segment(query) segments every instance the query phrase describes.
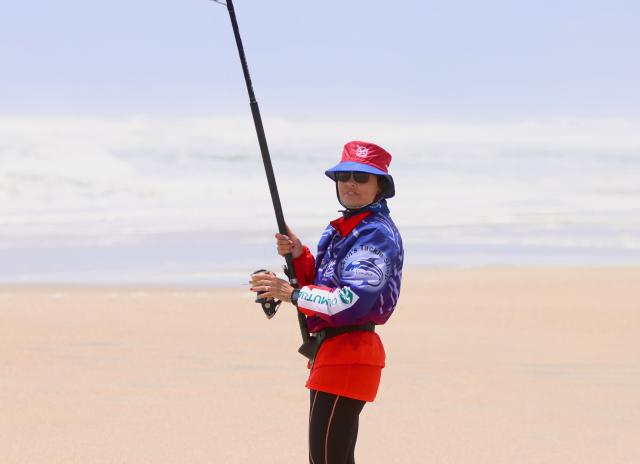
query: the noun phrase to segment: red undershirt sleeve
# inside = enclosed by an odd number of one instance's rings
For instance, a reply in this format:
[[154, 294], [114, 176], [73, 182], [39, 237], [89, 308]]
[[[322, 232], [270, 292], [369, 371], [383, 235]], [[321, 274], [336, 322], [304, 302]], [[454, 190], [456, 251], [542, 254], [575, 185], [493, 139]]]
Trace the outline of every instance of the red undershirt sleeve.
[[300, 288], [304, 286], [311, 285], [314, 283], [315, 275], [315, 259], [307, 246], [304, 246], [301, 255], [293, 260], [294, 272]]

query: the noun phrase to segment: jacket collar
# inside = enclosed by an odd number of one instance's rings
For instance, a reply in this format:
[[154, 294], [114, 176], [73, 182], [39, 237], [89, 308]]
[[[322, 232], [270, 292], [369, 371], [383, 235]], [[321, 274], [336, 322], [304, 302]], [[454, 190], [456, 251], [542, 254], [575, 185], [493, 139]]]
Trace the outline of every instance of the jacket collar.
[[364, 219], [373, 213], [370, 211], [364, 211], [362, 212], [348, 216], [343, 216], [335, 220], [330, 222], [331, 226], [343, 237], [347, 235]]

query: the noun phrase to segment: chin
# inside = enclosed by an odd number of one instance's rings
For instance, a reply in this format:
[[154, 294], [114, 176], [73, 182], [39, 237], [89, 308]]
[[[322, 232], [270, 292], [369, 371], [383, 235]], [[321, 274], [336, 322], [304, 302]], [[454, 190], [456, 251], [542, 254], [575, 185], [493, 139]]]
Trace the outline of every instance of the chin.
[[346, 202], [343, 201], [344, 206], [350, 209], [358, 209], [366, 205], [367, 204], [361, 203], [356, 203], [358, 204]]
[[360, 196], [356, 197], [345, 198], [340, 196], [341, 203], [347, 208], [352, 209], [358, 209], [372, 203], [374, 199], [372, 197], [371, 201], [366, 201], [367, 199]]

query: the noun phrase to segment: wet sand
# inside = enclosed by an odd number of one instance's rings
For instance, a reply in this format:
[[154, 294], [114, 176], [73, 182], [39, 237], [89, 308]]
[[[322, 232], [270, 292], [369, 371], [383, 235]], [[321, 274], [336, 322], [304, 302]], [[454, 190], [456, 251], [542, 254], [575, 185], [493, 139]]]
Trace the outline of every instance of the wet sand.
[[[300, 342], [293, 308], [283, 305], [275, 319], [267, 320], [246, 287], [231, 288], [31, 287], [0, 287], [0, 461], [4, 463], [306, 463], [308, 392], [304, 387], [307, 372], [304, 359], [295, 352]], [[356, 458], [359, 463], [626, 463], [640, 463], [640, 267], [620, 268], [499, 268], [406, 270], [400, 302], [390, 322], [379, 330], [387, 350], [387, 363], [377, 401], [363, 410]]]

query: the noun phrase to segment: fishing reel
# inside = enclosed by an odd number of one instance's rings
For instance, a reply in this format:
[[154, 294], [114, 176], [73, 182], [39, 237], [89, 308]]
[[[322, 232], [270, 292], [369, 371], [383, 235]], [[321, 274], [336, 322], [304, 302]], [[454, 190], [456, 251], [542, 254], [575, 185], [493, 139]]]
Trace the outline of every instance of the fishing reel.
[[[260, 296], [267, 292], [263, 291], [257, 291], [255, 302], [260, 304], [264, 312], [268, 319], [271, 319], [276, 313], [282, 301], [271, 298], [265, 298]], [[276, 275], [272, 272], [268, 271], [264, 269], [259, 269], [252, 273], [252, 276], [256, 274], [263, 273], [267, 273], [272, 275]]]

